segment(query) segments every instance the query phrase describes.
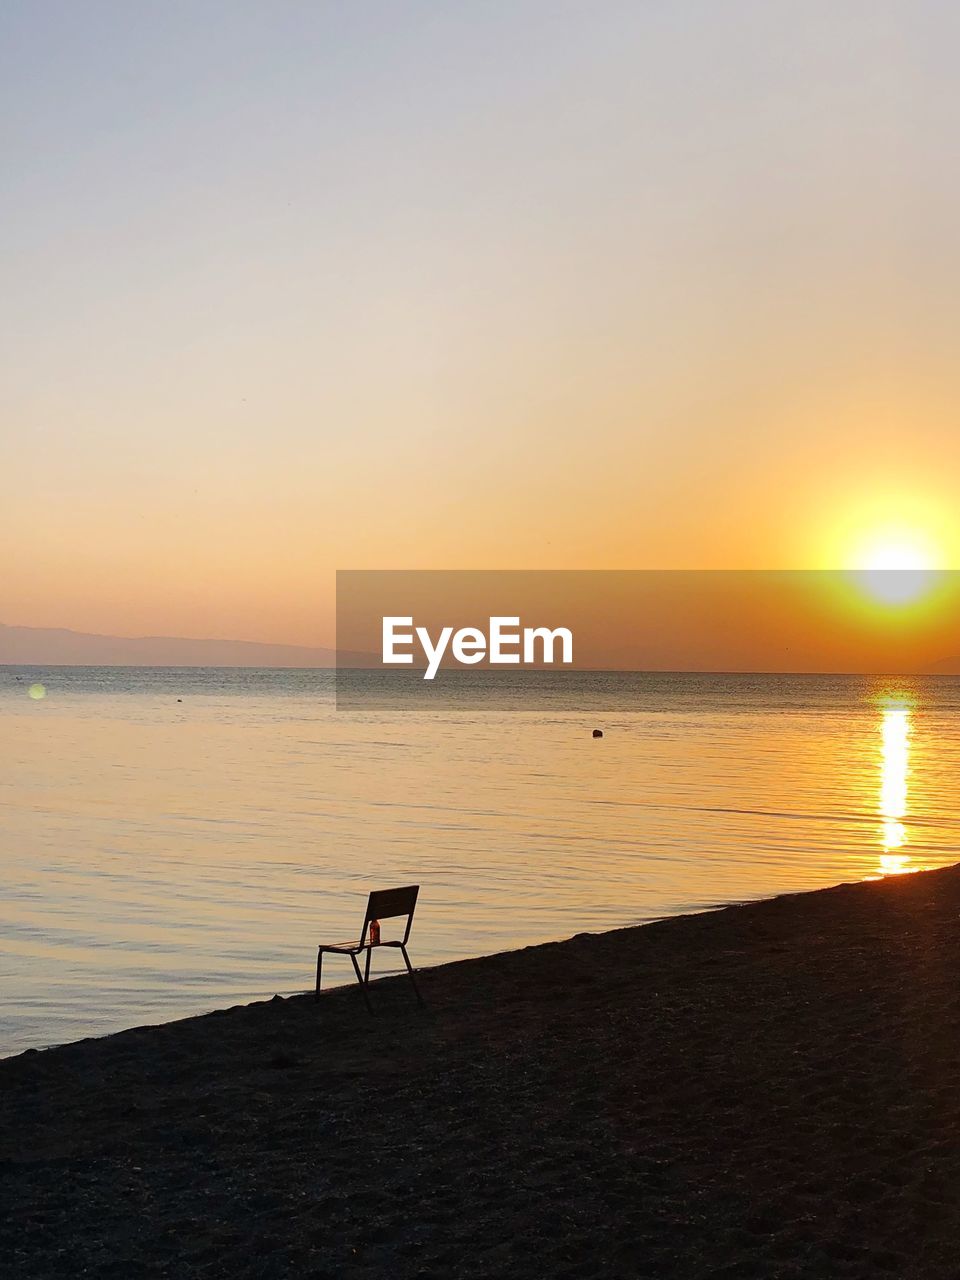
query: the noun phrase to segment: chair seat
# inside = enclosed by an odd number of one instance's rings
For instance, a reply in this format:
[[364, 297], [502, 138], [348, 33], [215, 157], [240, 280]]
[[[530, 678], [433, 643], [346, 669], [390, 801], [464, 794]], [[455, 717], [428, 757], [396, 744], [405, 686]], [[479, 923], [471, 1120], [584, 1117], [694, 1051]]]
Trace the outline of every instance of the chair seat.
[[344, 954], [357, 954], [362, 951], [379, 947], [400, 947], [400, 941], [384, 941], [377, 943], [366, 942], [362, 943], [358, 940], [333, 944], [319, 944], [318, 948], [320, 951]]

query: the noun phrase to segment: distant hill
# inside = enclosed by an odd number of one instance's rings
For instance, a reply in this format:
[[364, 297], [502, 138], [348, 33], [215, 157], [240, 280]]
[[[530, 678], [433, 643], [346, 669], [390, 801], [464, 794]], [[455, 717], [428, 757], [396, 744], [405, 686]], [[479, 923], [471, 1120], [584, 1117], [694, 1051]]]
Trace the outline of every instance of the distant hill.
[[0, 625], [0, 664], [14, 665], [170, 666], [279, 667], [300, 668], [335, 667], [337, 654], [333, 649], [221, 639], [196, 639], [158, 636], [126, 637], [82, 633], [66, 629]]

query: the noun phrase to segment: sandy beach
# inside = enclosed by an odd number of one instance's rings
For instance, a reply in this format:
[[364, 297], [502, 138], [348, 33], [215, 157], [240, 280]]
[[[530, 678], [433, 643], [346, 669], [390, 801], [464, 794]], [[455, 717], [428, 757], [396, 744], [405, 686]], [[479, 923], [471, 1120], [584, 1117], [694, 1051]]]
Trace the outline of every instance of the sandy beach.
[[924, 1277], [956, 1276], [960, 1248], [960, 985], [960, 867], [770, 900], [435, 968], [420, 975], [429, 1009], [418, 1011], [404, 978], [387, 978], [372, 989], [380, 1016], [367, 1017], [356, 989], [271, 1001], [0, 1061], [3, 1118], [1, 1248], [11, 1276], [40, 1276], [461, 1277]]

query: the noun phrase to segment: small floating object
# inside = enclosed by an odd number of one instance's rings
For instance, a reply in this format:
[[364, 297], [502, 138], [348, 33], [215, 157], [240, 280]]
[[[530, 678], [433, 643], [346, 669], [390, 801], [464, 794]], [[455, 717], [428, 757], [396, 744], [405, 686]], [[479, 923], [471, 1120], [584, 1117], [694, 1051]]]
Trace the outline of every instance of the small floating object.
[[592, 737], [595, 739], [601, 738], [604, 736], [602, 730], [595, 728], [592, 732]]

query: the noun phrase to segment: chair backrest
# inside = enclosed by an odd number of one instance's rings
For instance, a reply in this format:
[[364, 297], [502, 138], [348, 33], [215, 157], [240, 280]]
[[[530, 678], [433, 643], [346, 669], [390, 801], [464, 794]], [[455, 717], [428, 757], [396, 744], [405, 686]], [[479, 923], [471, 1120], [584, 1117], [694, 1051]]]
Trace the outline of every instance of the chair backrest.
[[403, 938], [404, 946], [408, 940], [419, 891], [419, 884], [403, 887], [370, 892], [360, 941], [365, 941], [367, 928], [371, 920], [381, 920], [404, 915], [408, 917]]

